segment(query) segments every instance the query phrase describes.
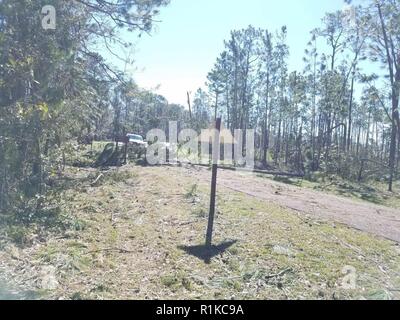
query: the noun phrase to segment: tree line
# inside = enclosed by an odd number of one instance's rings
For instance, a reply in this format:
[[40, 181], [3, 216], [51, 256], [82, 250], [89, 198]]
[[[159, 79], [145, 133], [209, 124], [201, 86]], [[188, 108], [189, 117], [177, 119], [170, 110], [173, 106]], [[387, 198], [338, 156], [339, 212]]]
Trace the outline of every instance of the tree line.
[[[168, 104], [164, 98], [137, 87], [129, 77], [106, 61], [100, 51], [120, 58], [118, 53], [130, 47], [132, 41], [121, 36], [121, 30], [131, 31], [131, 37], [151, 32], [154, 19], [160, 8], [168, 4], [169, 0], [131, 0], [115, 1], [93, 0], [34, 0], [2, 0], [0, 6], [0, 212], [20, 211], [28, 215], [42, 208], [46, 193], [51, 187], [51, 179], [60, 172], [60, 165], [71, 147], [70, 142], [86, 134], [96, 134], [107, 137], [117, 130], [125, 130], [119, 124], [121, 119], [130, 120], [133, 126], [143, 126], [139, 130], [159, 124], [157, 119], [160, 114], [166, 117], [179, 117], [186, 112], [182, 107]], [[48, 31], [42, 28], [42, 7], [52, 5], [56, 10], [56, 28]], [[130, 108], [135, 113], [128, 114]]]
[[[275, 32], [252, 27], [232, 32], [208, 77], [206, 89], [199, 89], [192, 98], [188, 93], [188, 107], [169, 103], [164, 97], [142, 88], [125, 72], [115, 67], [104, 58], [104, 53], [128, 64], [129, 57], [120, 55], [132, 46], [131, 38], [150, 33], [159, 9], [168, 4], [169, 0], [120, 0], [116, 1], [94, 0], [54, 0], [49, 3], [56, 8], [57, 22], [55, 30], [44, 30], [41, 25], [41, 10], [49, 0], [2, 0], [0, 7], [0, 212], [41, 210], [53, 177], [61, 174], [63, 161], [71, 148], [71, 141], [76, 141], [86, 135], [95, 135], [100, 139], [113, 139], [132, 131], [144, 135], [152, 128], [167, 129], [169, 121], [177, 121], [180, 128], [190, 127], [199, 130], [207, 127], [215, 117], [222, 116], [228, 129], [255, 129], [258, 166], [263, 167], [281, 167], [311, 175], [315, 172], [339, 175], [347, 179], [362, 180], [366, 174], [387, 181], [391, 191], [399, 168], [400, 124], [398, 111], [400, 79], [400, 2], [396, 0], [373, 0], [348, 12], [340, 11], [326, 14], [319, 27], [311, 31], [304, 53], [304, 65], [297, 70], [288, 70], [289, 49], [287, 42], [288, 29], [284, 26]], [[131, 31], [128, 37], [121, 37], [121, 30]], [[370, 66], [376, 66], [376, 74], [372, 73]]]
[[363, 180], [366, 169], [369, 175], [387, 180], [391, 192], [399, 167], [400, 126], [398, 113], [400, 81], [400, 1], [374, 1], [362, 6], [349, 6], [347, 10], [327, 13], [319, 27], [311, 31], [304, 53], [304, 65], [297, 70], [289, 70], [288, 64], [289, 50], [287, 43], [287, 30], [285, 26], [274, 32], [253, 27], [232, 31], [229, 39], [225, 41], [225, 47], [208, 76], [207, 93], [200, 89], [196, 92], [197, 110], [213, 109], [207, 117], [222, 115], [230, 130], [252, 128], [257, 130], [256, 144], [260, 166], [280, 166], [311, 174], [318, 171], [327, 174], [336, 174], [348, 179]]

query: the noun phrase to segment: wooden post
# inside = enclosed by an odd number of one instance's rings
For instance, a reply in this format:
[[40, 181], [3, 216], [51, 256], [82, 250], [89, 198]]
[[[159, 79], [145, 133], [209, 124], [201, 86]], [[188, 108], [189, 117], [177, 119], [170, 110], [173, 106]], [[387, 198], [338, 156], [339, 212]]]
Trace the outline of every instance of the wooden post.
[[216, 186], [217, 181], [218, 159], [220, 148], [219, 143], [220, 145], [220, 136], [221, 122], [221, 118], [216, 118], [216, 129], [214, 137], [213, 153], [212, 174], [211, 188], [210, 203], [210, 207], [206, 237], [206, 247], [211, 247], [212, 243], [212, 238], [215, 210]]
[[120, 137], [124, 140], [122, 141], [124, 144], [124, 165], [128, 164], [127, 163], [127, 151], [128, 147], [129, 139], [126, 132], [126, 128], [124, 128], [123, 131], [123, 137]]

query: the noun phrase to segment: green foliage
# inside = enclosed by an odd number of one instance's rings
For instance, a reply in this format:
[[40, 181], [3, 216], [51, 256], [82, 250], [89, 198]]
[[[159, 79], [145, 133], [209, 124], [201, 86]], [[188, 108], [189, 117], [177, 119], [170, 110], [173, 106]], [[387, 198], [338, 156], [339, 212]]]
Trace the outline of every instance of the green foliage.
[[[53, 0], [50, 4], [55, 7], [57, 16], [56, 30], [44, 30], [41, 25], [41, 8], [50, 3], [44, 0], [35, 1], [25, 0], [18, 1], [5, 0], [0, 2], [0, 104], [0, 211], [19, 208], [33, 199], [36, 203], [34, 210], [41, 210], [41, 197], [46, 194], [52, 177], [62, 171], [66, 164], [66, 159], [71, 151], [69, 142], [95, 130], [100, 135], [108, 133], [104, 128], [110, 116], [111, 93], [115, 82], [126, 82], [117, 71], [107, 65], [101, 55], [92, 51], [92, 44], [96, 41], [102, 42], [111, 50], [116, 42], [127, 48], [130, 44], [122, 41], [117, 30], [123, 28], [131, 31], [150, 32], [152, 25], [152, 17], [158, 13], [157, 8], [168, 4], [168, 0], [147, 0], [133, 3], [127, 0], [111, 3], [88, 0], [76, 1]], [[75, 165], [87, 165], [87, 159], [76, 159]], [[96, 21], [105, 21], [102, 25]], [[112, 37], [114, 44], [109, 42]]]

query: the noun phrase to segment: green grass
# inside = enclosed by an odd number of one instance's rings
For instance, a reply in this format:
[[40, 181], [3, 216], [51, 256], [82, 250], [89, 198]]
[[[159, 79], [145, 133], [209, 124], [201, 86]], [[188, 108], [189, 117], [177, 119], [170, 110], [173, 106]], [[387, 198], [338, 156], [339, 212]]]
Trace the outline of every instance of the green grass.
[[[28, 278], [39, 277], [35, 272], [43, 265], [55, 266], [60, 286], [55, 291], [44, 293], [47, 298], [82, 299], [296, 299], [399, 299], [400, 277], [400, 249], [394, 243], [341, 225], [314, 220], [280, 206], [219, 187], [214, 230], [214, 245], [230, 240], [237, 240], [232, 246], [212, 258], [209, 264], [179, 248], [183, 246], [195, 246], [204, 243], [205, 230], [209, 201], [209, 185], [192, 178], [181, 169], [160, 167], [150, 168], [128, 166], [107, 182], [94, 187], [87, 185], [87, 193], [74, 188], [66, 189], [64, 209], [82, 228], [77, 228], [72, 224], [64, 234], [49, 235], [46, 241], [20, 250], [20, 257], [33, 264]], [[343, 271], [346, 266], [354, 267], [357, 273], [356, 289], [350, 291], [342, 287], [344, 276]], [[0, 257], [21, 278], [20, 264], [11, 258], [6, 251], [0, 251]], [[197, 200], [188, 202], [188, 194]]]

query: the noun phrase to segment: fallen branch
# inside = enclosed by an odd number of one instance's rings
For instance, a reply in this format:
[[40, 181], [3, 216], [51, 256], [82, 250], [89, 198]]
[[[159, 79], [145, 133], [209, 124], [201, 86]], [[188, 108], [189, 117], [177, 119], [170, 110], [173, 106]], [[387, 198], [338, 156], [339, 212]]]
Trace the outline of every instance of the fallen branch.
[[[300, 178], [304, 178], [304, 174], [300, 173], [281, 172], [279, 171], [268, 171], [264, 170], [252, 169], [236, 167], [230, 167], [218, 165], [218, 169], [234, 171], [243, 172], [255, 173], [268, 175], [281, 176], [295, 177]], [[189, 164], [193, 166], [205, 167], [210, 168], [210, 165], [206, 164]], [[177, 163], [180, 164], [185, 164], [183, 163]]]
[[95, 186], [99, 181], [102, 177], [103, 177], [105, 176], [101, 173], [91, 184], [91, 186]]
[[136, 253], [136, 252], [120, 248], [106, 248], [104, 249], [100, 249], [87, 252], [84, 254], [90, 254], [94, 253], [107, 252], [118, 251], [120, 253]]
[[376, 161], [371, 159], [368, 159], [364, 158], [366, 159], [361, 159], [362, 162], [370, 162], [378, 165], [382, 167], [390, 169], [389, 168], [389, 166], [387, 164]]
[[292, 268], [289, 268], [285, 269], [278, 273], [274, 274], [266, 275], [265, 278], [268, 279], [279, 277], [283, 275], [288, 272], [292, 271]]

